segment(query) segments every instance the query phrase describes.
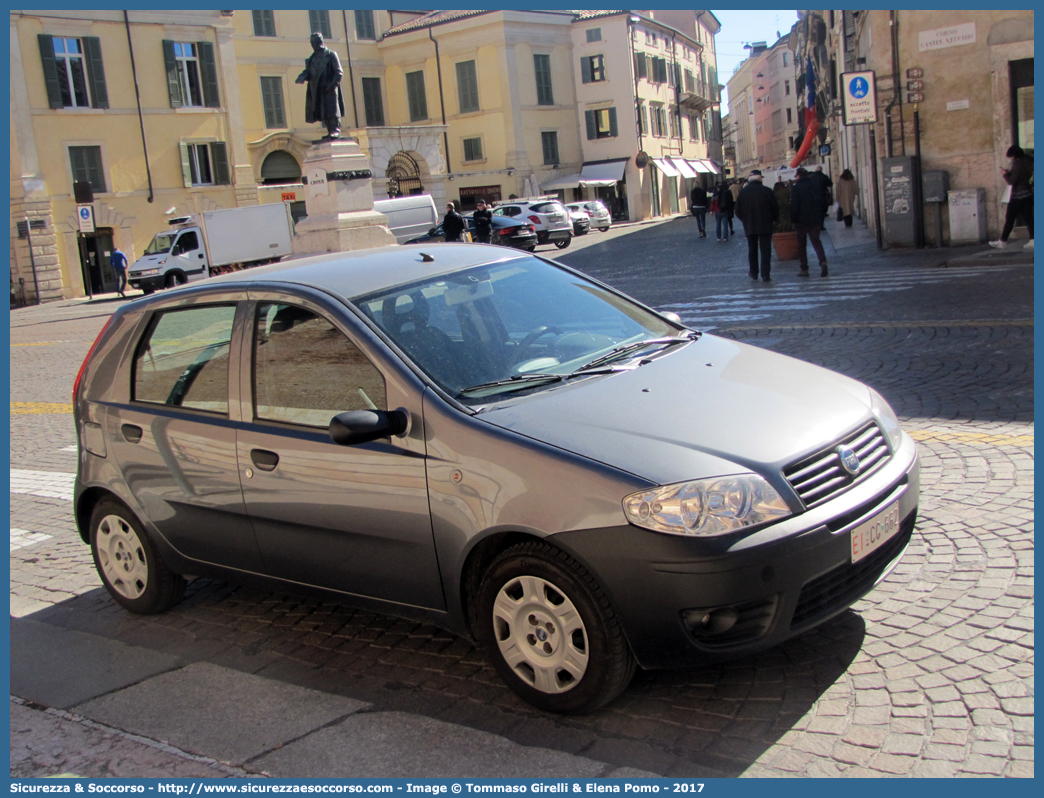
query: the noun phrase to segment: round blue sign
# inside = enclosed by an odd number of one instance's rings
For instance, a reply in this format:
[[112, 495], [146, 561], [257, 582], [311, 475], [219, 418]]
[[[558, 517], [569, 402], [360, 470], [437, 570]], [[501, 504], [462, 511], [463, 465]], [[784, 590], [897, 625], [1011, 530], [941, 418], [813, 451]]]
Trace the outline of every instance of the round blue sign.
[[80, 209], [80, 215], [82, 219], [86, 220], [90, 218], [90, 209], [85, 207]]
[[866, 96], [869, 92], [869, 85], [867, 80], [862, 77], [856, 77], [850, 82], [849, 87], [850, 94], [856, 99], [860, 99]]

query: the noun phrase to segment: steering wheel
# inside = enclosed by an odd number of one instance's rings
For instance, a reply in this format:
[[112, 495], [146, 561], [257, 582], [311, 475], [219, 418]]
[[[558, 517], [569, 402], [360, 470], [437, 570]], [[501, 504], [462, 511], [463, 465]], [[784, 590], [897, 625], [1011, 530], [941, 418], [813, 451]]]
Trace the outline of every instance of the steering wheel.
[[519, 344], [517, 362], [522, 362], [529, 359], [529, 348], [540, 338], [549, 334], [562, 335], [562, 331], [556, 326], [547, 326], [541, 325], [530, 331]]

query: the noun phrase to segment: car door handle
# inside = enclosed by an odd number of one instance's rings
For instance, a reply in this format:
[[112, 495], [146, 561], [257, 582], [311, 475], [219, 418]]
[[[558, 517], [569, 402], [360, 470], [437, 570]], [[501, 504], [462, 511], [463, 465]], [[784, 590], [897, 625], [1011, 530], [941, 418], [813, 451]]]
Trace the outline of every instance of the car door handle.
[[275, 453], [270, 451], [258, 449], [254, 449], [250, 451], [251, 460], [258, 469], [266, 471], [271, 471], [275, 469], [279, 461], [279, 456]]
[[205, 254], [201, 253], [197, 256], [201, 259], [203, 259]]
[[121, 431], [125, 439], [126, 440], [133, 444], [139, 443], [143, 434], [142, 428], [131, 424], [122, 424]]

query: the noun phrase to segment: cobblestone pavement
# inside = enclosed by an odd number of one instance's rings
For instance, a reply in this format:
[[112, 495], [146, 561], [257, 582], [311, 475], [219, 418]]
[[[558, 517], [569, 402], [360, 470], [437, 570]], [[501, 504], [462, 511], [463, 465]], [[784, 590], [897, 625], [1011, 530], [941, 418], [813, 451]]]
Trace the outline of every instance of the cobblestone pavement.
[[772, 285], [750, 285], [742, 238], [722, 245], [693, 239], [689, 218], [664, 224], [615, 231], [556, 255], [656, 307], [676, 309], [698, 327], [703, 310], [716, 333], [815, 362], [867, 381], [887, 397], [921, 447], [922, 499], [917, 530], [904, 560], [888, 579], [838, 619], [768, 652], [727, 664], [695, 670], [639, 673], [625, 695], [603, 710], [581, 718], [552, 717], [529, 708], [504, 687], [480, 651], [443, 630], [300, 597], [197, 579], [185, 602], [163, 616], [139, 619], [117, 608], [100, 587], [88, 550], [75, 534], [62, 482], [75, 468], [75, 438], [67, 403], [75, 371], [112, 306], [100, 301], [15, 310], [11, 317], [11, 613], [298, 684], [503, 735], [512, 740], [671, 776], [1033, 776], [1033, 355], [1032, 266], [942, 269], [939, 252], [878, 253], [867, 247], [828, 251], [832, 277], [800, 279], [795, 264], [775, 264]]

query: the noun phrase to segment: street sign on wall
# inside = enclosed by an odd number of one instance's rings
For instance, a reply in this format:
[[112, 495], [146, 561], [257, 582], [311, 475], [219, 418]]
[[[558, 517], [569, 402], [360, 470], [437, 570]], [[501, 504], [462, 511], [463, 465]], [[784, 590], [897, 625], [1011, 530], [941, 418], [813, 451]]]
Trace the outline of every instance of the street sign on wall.
[[842, 73], [841, 82], [843, 93], [843, 120], [845, 125], [876, 123], [877, 119], [877, 108], [875, 75], [874, 71]]
[[93, 211], [93, 205], [78, 205], [77, 211], [79, 226], [79, 232], [85, 234], [94, 233], [95, 229]]

